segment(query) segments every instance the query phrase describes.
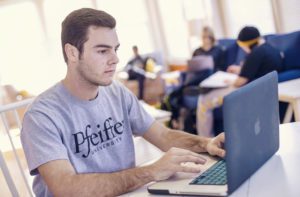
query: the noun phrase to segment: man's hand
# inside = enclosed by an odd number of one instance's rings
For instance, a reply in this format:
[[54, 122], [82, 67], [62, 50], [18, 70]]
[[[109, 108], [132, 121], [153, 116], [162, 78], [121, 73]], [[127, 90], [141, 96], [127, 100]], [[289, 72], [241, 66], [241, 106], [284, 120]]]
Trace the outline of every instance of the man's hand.
[[239, 75], [241, 71], [241, 66], [237, 65], [231, 65], [229, 66], [228, 67], [226, 71], [227, 71], [227, 72]]
[[156, 181], [163, 180], [167, 179], [177, 172], [199, 173], [200, 169], [195, 168], [181, 165], [182, 163], [187, 162], [194, 162], [198, 164], [204, 164], [207, 160], [200, 155], [191, 151], [183, 149], [177, 148], [171, 148], [170, 150], [166, 152], [167, 153], [156, 162], [150, 166], [148, 167], [151, 167], [155, 182]]
[[223, 146], [225, 141], [225, 137], [224, 132], [215, 137], [210, 140], [207, 145], [206, 149], [209, 154], [214, 156], [218, 156], [223, 158], [225, 155], [225, 149], [224, 151]]

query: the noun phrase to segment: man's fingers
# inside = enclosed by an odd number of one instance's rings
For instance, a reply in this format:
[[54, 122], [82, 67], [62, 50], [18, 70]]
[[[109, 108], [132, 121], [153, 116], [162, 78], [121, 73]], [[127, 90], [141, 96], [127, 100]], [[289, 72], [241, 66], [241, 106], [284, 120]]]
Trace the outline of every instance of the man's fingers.
[[194, 173], [199, 173], [201, 170], [197, 168], [193, 167], [183, 166], [178, 166], [176, 170], [178, 172]]
[[222, 149], [217, 149], [216, 154], [218, 156], [222, 158], [226, 157], [225, 156], [225, 151]]
[[214, 142], [218, 144], [224, 143], [225, 141], [225, 136], [224, 132], [220, 134], [214, 138]]
[[219, 141], [223, 143], [225, 142], [225, 136], [224, 132], [220, 134], [219, 137]]
[[198, 164], [202, 164], [206, 163], [206, 159], [200, 156], [200, 157], [198, 156], [196, 157], [192, 155], [187, 155], [183, 156], [178, 156], [175, 158], [175, 162], [177, 163], [188, 162], [193, 162]]
[[170, 151], [172, 154], [179, 156], [183, 156], [190, 155], [196, 157], [202, 158], [204, 159], [200, 154], [193, 152], [189, 150], [177, 148], [171, 148]]
[[192, 156], [193, 152], [192, 151], [180, 148], [173, 147], [167, 152], [170, 152], [177, 155], [184, 155], [191, 154]]
[[224, 157], [225, 155], [225, 150], [223, 150], [223, 145], [225, 141], [225, 136], [224, 132], [220, 134], [211, 140], [212, 141], [208, 144], [207, 149], [207, 151], [212, 155], [216, 155], [220, 157]]
[[222, 149], [217, 147], [213, 147], [210, 154], [213, 155], [215, 155], [223, 158], [224, 156], [225, 158], [225, 150]]

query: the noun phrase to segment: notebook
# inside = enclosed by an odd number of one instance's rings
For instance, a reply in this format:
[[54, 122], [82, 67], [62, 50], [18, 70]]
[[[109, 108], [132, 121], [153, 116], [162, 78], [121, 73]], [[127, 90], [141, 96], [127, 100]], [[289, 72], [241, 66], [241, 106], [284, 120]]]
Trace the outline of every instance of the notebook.
[[217, 71], [217, 72], [207, 78], [200, 83], [200, 87], [205, 88], [222, 88], [227, 87], [235, 81], [238, 77], [239, 76], [235, 74], [222, 71]]
[[[262, 166], [279, 148], [279, 121], [278, 98], [278, 91], [277, 72], [272, 72], [236, 90], [224, 98], [223, 108], [225, 139], [226, 139], [225, 145], [226, 155], [225, 160], [204, 155], [208, 160], [202, 168], [202, 173], [198, 174], [188, 173], [178, 173], [168, 180], [157, 182], [147, 187], [149, 192], [155, 194], [167, 194], [207, 196], [226, 196], [232, 193]], [[203, 181], [198, 177], [206, 173], [205, 177], [215, 176], [209, 171], [222, 171], [220, 177], [212, 178], [208, 181]], [[189, 163], [183, 165], [199, 165], [197, 164]], [[221, 170], [225, 170], [225, 173]]]

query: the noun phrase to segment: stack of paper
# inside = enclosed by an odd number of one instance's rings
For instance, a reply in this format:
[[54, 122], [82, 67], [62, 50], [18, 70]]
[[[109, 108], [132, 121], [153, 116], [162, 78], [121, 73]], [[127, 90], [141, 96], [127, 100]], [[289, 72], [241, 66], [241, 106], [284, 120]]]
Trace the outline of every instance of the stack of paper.
[[231, 84], [237, 79], [238, 75], [231, 73], [220, 71], [218, 71], [206, 79], [204, 80], [200, 83], [200, 87], [207, 88], [218, 88], [227, 87]]

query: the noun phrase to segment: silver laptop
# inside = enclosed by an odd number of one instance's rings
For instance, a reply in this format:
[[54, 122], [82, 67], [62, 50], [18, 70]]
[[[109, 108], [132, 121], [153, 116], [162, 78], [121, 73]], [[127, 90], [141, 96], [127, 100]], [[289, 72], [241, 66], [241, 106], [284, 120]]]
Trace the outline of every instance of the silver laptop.
[[187, 62], [188, 66], [187, 70], [191, 72], [195, 72], [203, 70], [209, 69], [213, 70], [214, 66], [214, 64], [212, 56], [208, 55], [199, 55], [194, 57]]
[[[201, 166], [202, 170], [201, 174], [183, 173], [178, 173], [171, 178], [165, 181], [156, 182], [148, 187], [148, 192], [155, 194], [173, 194], [205, 196], [227, 196], [233, 192], [265, 163], [279, 148], [279, 121], [278, 98], [278, 85], [276, 72], [272, 72], [240, 88], [224, 98], [223, 109], [225, 137], [226, 141], [225, 144], [226, 156], [224, 160], [206, 155], [208, 162], [203, 166]], [[189, 163], [183, 165], [194, 165], [198, 168], [197, 164]]]

